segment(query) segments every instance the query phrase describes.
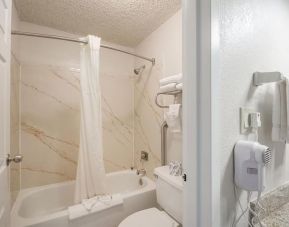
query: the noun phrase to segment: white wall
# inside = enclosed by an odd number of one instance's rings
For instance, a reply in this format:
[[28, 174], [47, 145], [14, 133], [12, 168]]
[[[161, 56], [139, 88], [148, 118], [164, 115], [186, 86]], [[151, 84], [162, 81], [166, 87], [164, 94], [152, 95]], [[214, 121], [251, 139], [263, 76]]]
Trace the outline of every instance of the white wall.
[[[268, 168], [266, 178], [267, 182], [266, 191], [278, 186], [289, 180], [289, 155], [285, 145], [280, 143], [273, 143], [271, 140], [271, 128], [273, 89], [273, 85], [267, 85], [256, 88], [252, 86], [252, 74], [256, 71], [273, 71], [277, 70], [289, 76], [289, 66], [288, 62], [289, 56], [289, 32], [288, 28], [289, 22], [289, 2], [285, 0], [238, 0], [234, 1], [228, 0], [219, 0], [219, 10], [220, 46], [218, 55], [220, 58], [220, 74], [212, 74], [213, 78], [218, 76], [218, 83], [212, 85], [217, 87], [218, 94], [214, 98], [217, 106], [218, 114], [218, 119], [215, 123], [216, 127], [216, 135], [217, 146], [214, 151], [219, 153], [219, 163], [221, 178], [220, 198], [221, 204], [220, 210], [221, 220], [221, 226], [226, 227], [231, 225], [233, 219], [234, 211], [237, 206], [234, 196], [233, 173], [233, 149], [234, 145], [237, 140], [247, 138], [247, 135], [240, 135], [239, 107], [251, 107], [257, 111], [261, 111], [262, 123], [262, 127], [259, 131], [259, 141], [273, 148], [273, 160], [272, 165]], [[241, 201], [245, 204], [244, 194]], [[244, 222], [238, 226], [247, 226]]]
[[[143, 164], [146, 167], [151, 177], [154, 168], [160, 165], [161, 147], [160, 127], [163, 121], [164, 109], [159, 108], [154, 102], [156, 93], [159, 91], [159, 80], [162, 78], [177, 74], [182, 72], [182, 12], [180, 10], [137, 46], [135, 50], [137, 54], [145, 56], [156, 58], [156, 65], [152, 67], [151, 63], [136, 58], [136, 67], [145, 64], [147, 68], [136, 82], [135, 80], [135, 158], [137, 166], [140, 166], [139, 159], [139, 155], [141, 150], [149, 151], [150, 155], [149, 162]], [[172, 160], [181, 160], [182, 147], [181, 149], [182, 138], [181, 134], [171, 134], [169, 133], [167, 142], [168, 148], [168, 162]], [[164, 98], [164, 102], [167, 104], [173, 103], [171, 99]]]
[[136, 53], [155, 58], [157, 63], [162, 64], [163, 73], [160, 77], [165, 77], [182, 72], [182, 15], [182, 11], [180, 10], [162, 25], [145, 39], [136, 47]]

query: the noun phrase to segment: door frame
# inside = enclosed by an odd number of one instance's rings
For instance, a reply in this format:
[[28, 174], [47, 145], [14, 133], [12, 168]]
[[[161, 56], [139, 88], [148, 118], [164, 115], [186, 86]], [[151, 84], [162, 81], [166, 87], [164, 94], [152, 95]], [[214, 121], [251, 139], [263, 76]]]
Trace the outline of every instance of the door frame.
[[216, 227], [220, 226], [219, 209], [219, 182], [218, 155], [213, 153], [213, 148], [216, 143], [214, 133], [215, 129], [214, 124], [216, 117], [216, 108], [213, 98], [216, 93], [216, 89], [213, 85], [216, 78], [211, 77], [213, 70], [217, 72], [219, 67], [217, 55], [218, 53], [218, 15], [216, 15], [218, 5], [217, 1], [205, 0], [183, 0], [182, 4], [183, 22], [183, 68], [184, 80], [183, 103], [183, 156], [184, 172], [186, 175], [186, 181], [184, 185], [184, 207], [183, 227]]
[[0, 77], [0, 83], [1, 87], [0, 96], [0, 137], [0, 197], [0, 226], [4, 227], [9, 226], [10, 220], [10, 191], [9, 172], [9, 168], [6, 164], [6, 160], [7, 156], [10, 152], [10, 68], [11, 46], [11, 14], [12, 0], [0, 0], [1, 8], [1, 19], [5, 18], [4, 19], [4, 23], [1, 24], [0, 49], [0, 62], [1, 66]]

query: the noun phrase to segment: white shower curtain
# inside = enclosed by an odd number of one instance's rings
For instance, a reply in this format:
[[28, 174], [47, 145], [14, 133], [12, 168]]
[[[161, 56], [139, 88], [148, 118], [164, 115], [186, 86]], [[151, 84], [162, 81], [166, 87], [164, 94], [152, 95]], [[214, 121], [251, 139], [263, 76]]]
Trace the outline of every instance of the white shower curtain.
[[81, 45], [81, 71], [80, 75], [81, 93], [81, 111], [80, 134], [80, 142], [75, 191], [75, 203], [79, 203], [84, 199], [90, 198], [105, 193], [105, 173], [103, 159], [102, 123], [101, 104], [101, 95], [99, 73], [99, 60], [100, 38], [93, 36], [89, 36], [84, 39], [88, 41], [88, 45]]

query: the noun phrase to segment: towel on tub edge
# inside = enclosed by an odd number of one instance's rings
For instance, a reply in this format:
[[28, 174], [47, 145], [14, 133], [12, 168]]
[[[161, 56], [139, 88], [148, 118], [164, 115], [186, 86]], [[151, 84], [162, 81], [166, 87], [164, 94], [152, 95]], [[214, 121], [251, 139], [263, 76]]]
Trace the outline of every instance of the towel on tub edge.
[[78, 204], [68, 207], [68, 210], [69, 220], [72, 220], [88, 215], [101, 211], [105, 210], [109, 208], [117, 206], [123, 204], [123, 196], [120, 194], [114, 194], [116, 195], [112, 195], [98, 196], [88, 199], [83, 200], [81, 204]]

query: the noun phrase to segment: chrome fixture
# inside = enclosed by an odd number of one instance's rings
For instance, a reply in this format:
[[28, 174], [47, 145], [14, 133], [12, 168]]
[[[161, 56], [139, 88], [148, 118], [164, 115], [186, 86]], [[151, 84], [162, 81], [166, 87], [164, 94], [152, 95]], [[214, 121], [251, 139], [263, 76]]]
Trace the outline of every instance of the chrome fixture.
[[[72, 38], [60, 36], [54, 35], [43, 34], [27, 32], [17, 31], [12, 31], [11, 34], [14, 35], [18, 35], [36, 37], [45, 38], [61, 40], [73, 42], [85, 44], [87, 44], [87, 41], [84, 41], [77, 38]], [[103, 45], [102, 43], [101, 47], [103, 48], [112, 50], [120, 52], [134, 56], [151, 62], [153, 66], [154, 64], [155, 66], [155, 58], [150, 58], [139, 55], [134, 53], [119, 49], [107, 45]]]
[[141, 151], [141, 156], [140, 160], [147, 161], [148, 161], [148, 152], [144, 151]]
[[136, 171], [137, 175], [140, 175], [142, 177], [146, 175], [146, 170], [144, 169], [139, 169], [138, 171], [137, 169], [137, 173]]
[[9, 166], [11, 162], [18, 163], [22, 162], [23, 158], [23, 156], [21, 155], [17, 155], [13, 157], [15, 158], [11, 158], [11, 156], [9, 153], [7, 156], [6, 162], [7, 166]]
[[142, 186], [143, 185], [143, 181], [142, 176], [143, 178], [146, 174], [146, 170], [144, 169], [139, 169], [139, 171], [138, 169], [136, 173], [138, 173], [136, 174], [140, 176], [139, 181], [139, 185]]
[[158, 107], [163, 108], [169, 108], [169, 106], [165, 105], [163, 105], [159, 104], [158, 99], [159, 96], [162, 95], [168, 95], [175, 96], [175, 97], [180, 94], [182, 94], [182, 91], [180, 90], [175, 90], [177, 91], [167, 92], [161, 92], [157, 93], [155, 99], [155, 103]]
[[138, 68], [136, 68], [135, 67], [134, 72], [136, 75], [140, 75], [142, 73], [146, 66], [144, 65]]
[[161, 126], [161, 164], [162, 166], [166, 165], [166, 151], [167, 153], [166, 144], [166, 140], [168, 125], [166, 121], [164, 121]]

